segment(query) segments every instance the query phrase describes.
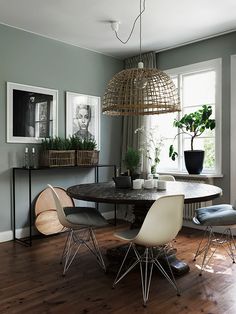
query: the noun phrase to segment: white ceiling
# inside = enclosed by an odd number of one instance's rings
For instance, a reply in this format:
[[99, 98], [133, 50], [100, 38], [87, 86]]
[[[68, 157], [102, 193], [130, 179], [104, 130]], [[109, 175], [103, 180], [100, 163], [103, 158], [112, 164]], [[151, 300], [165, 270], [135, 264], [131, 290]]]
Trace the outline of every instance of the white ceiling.
[[[0, 23], [5, 24], [44, 36], [108, 55], [120, 58], [137, 54], [139, 47], [139, 25], [137, 24], [132, 37], [125, 46], [116, 39], [108, 21], [115, 20], [121, 21], [119, 32], [119, 36], [124, 40], [128, 37], [134, 20], [139, 12], [139, 0], [0, 0]], [[188, 42], [231, 31], [236, 29], [236, 0], [146, 0], [146, 10], [143, 15], [142, 20], [142, 39], [143, 52], [148, 51], [156, 51], [183, 44]]]

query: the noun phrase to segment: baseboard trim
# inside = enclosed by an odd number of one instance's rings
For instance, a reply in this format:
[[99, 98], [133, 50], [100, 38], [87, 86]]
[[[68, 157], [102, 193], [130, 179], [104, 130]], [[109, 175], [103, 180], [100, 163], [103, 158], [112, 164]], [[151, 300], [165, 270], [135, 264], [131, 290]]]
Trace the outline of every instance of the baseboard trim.
[[13, 240], [13, 231], [9, 230], [11, 231], [8, 231], [0, 232], [0, 243], [9, 241]]
[[[0, 232], [0, 243], [10, 241], [14, 240], [13, 239], [13, 231], [11, 230], [8, 231]], [[22, 228], [16, 229], [16, 238], [20, 238], [18, 239], [24, 238], [29, 236], [29, 227], [24, 227], [26, 228]], [[33, 226], [32, 229], [32, 235], [34, 235], [38, 234], [38, 233]]]
[[[10, 241], [14, 240], [13, 239], [13, 231], [11, 230], [7, 231], [0, 232], [0, 243]], [[24, 227], [26, 228], [22, 228], [16, 229], [16, 237], [20, 239], [20, 238], [24, 238], [28, 236], [29, 236], [29, 227]], [[183, 226], [195, 229], [202, 230], [206, 230], [204, 229], [207, 227], [199, 225], [201, 226], [196, 225], [190, 221], [183, 220]], [[102, 212], [103, 217], [108, 220], [110, 219], [114, 219], [114, 211], [108, 211], [103, 213]], [[213, 230], [218, 233], [223, 233], [223, 232], [225, 229], [225, 227], [214, 227]], [[38, 233], [34, 227], [32, 229], [32, 235], [37, 235]], [[236, 228], [232, 228], [232, 231], [233, 235], [236, 235]]]

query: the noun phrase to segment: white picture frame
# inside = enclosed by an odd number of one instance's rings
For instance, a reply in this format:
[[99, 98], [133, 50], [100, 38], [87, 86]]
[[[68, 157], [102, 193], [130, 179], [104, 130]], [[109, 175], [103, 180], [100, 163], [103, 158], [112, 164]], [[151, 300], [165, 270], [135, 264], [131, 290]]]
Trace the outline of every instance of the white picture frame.
[[95, 140], [97, 144], [97, 149], [100, 149], [100, 116], [101, 112], [100, 103], [100, 97], [76, 93], [67, 91], [66, 94], [66, 136], [67, 138], [73, 135], [77, 135], [82, 139], [89, 139], [91, 138]]
[[40, 143], [43, 138], [53, 137], [58, 135], [58, 91], [53, 89], [20, 84], [11, 82], [7, 82], [7, 143]]

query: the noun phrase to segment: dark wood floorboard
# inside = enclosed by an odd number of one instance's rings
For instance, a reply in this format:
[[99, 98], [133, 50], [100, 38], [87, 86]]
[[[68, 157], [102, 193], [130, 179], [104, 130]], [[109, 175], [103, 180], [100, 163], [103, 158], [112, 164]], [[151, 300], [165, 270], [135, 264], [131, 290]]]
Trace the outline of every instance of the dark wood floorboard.
[[[71, 267], [65, 277], [62, 276], [62, 266], [59, 262], [66, 235], [64, 234], [33, 240], [33, 247], [25, 247], [17, 243], [9, 242], [0, 244], [0, 314], [43, 313], [48, 314], [53, 313], [62, 314], [109, 313], [119, 314], [126, 313], [160, 313], [164, 314], [181, 313], [186, 314], [193, 313], [236, 314], [236, 267], [226, 255], [224, 250], [220, 249], [210, 263], [208, 271], [204, 272], [202, 277], [198, 276], [200, 261], [193, 262], [194, 251], [203, 233], [192, 229], [183, 229], [177, 238], [175, 245], [177, 249], [177, 256], [187, 262], [190, 267], [190, 271], [187, 275], [177, 278], [177, 283], [182, 293], [180, 297], [176, 296], [175, 292], [168, 282], [157, 274], [153, 275], [150, 293], [150, 297], [147, 308], [142, 307], [142, 300], [139, 271], [135, 271], [131, 273], [112, 290], [112, 284], [115, 275], [111, 272], [105, 274], [99, 269], [93, 256], [84, 249], [79, 257]], [[128, 226], [120, 225], [116, 227], [110, 227], [96, 231], [98, 240], [104, 254], [109, 249], [122, 243], [113, 237], [114, 230]]]

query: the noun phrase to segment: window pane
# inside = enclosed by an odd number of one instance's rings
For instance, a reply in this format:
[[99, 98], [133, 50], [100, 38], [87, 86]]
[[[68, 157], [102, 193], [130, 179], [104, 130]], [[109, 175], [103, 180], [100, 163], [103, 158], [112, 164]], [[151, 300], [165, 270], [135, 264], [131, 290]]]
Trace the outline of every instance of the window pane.
[[[173, 140], [171, 139], [167, 140], [164, 140], [164, 145], [162, 148], [160, 155], [160, 162], [157, 168], [157, 172], [161, 170], [178, 170], [178, 158], [174, 161], [173, 162], [171, 158], [169, 158], [169, 147], [172, 143], [173, 145]], [[175, 149], [178, 153], [177, 146], [177, 145], [175, 145]]]
[[[204, 139], [199, 138], [195, 138], [193, 144], [193, 149], [196, 150], [204, 150]], [[191, 148], [191, 141], [190, 137], [186, 137], [188, 138], [184, 138], [183, 143], [183, 150], [190, 150]]]
[[205, 154], [204, 163], [203, 167], [206, 169], [211, 169], [212, 171], [215, 167], [215, 139], [211, 138], [206, 138], [204, 141], [204, 146]]
[[[215, 130], [206, 130], [203, 134], [198, 137], [195, 138], [193, 144], [194, 145], [194, 149], [199, 149], [195, 147], [196, 145], [195, 146], [196, 141], [200, 138], [215, 138]], [[191, 139], [190, 135], [184, 134], [183, 139], [185, 140], [189, 140], [189, 148], [190, 146], [190, 139]], [[201, 149], [203, 148], [198, 148]]]
[[204, 104], [210, 104], [215, 103], [215, 71], [206, 71], [208, 72], [203, 72], [194, 74], [184, 75], [183, 78], [183, 105], [186, 106], [194, 106]]
[[178, 114], [176, 113], [169, 113], [167, 114], [163, 114], [151, 116], [150, 121], [150, 127], [153, 128], [158, 127], [158, 131], [161, 136], [165, 138], [174, 138], [177, 133], [178, 129], [174, 127], [173, 126], [174, 119], [178, 117]]

